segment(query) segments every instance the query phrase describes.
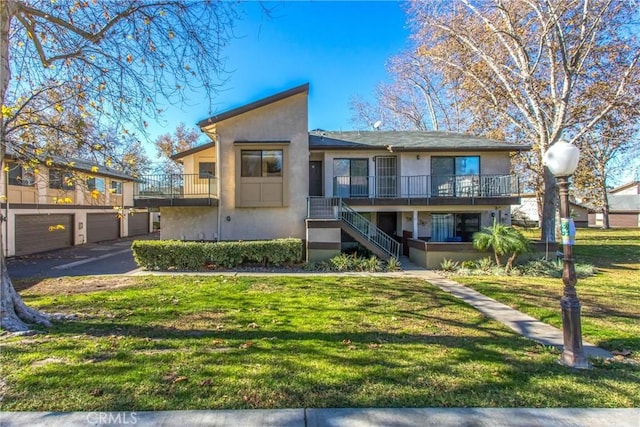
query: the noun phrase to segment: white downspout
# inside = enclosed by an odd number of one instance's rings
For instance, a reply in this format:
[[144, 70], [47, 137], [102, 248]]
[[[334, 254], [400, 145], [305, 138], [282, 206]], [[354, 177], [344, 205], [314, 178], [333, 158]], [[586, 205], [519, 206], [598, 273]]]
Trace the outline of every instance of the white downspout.
[[221, 213], [222, 205], [221, 176], [221, 167], [220, 146], [219, 139], [216, 135], [215, 141], [216, 155], [216, 182], [218, 203], [217, 210], [217, 240], [222, 242], [221, 229], [222, 231], [221, 225], [222, 211]]

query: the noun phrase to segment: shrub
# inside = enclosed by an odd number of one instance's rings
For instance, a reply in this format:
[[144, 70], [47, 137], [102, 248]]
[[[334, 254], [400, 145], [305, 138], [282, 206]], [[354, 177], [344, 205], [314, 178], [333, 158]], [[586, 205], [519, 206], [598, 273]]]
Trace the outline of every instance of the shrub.
[[477, 262], [477, 268], [482, 271], [487, 271], [491, 270], [494, 265], [493, 261], [488, 257], [484, 258], [483, 258]]
[[330, 269], [334, 271], [347, 271], [353, 268], [353, 263], [350, 255], [342, 253], [330, 259], [328, 262]]
[[471, 270], [477, 268], [476, 262], [472, 260], [466, 260], [461, 262], [461, 268]]
[[459, 267], [459, 262], [448, 259], [445, 258], [441, 263], [440, 266], [443, 271], [450, 272], [457, 270]]
[[400, 261], [396, 258], [395, 257], [391, 257], [387, 262], [386, 269], [387, 272], [391, 272], [400, 271], [401, 269], [401, 265]]
[[231, 268], [246, 264], [255, 264], [280, 266], [299, 263], [302, 259], [302, 243], [300, 239], [289, 238], [264, 241], [219, 242], [189, 242], [169, 240], [138, 240], [131, 243], [135, 261], [142, 268], [166, 270], [170, 268], [181, 270], [199, 270], [219, 266]]
[[359, 256], [355, 253], [350, 254], [342, 253], [319, 265], [317, 265], [318, 270], [343, 272], [350, 271], [373, 272], [379, 272], [383, 270], [383, 264], [381, 260], [375, 256], [364, 257]]
[[[519, 266], [513, 270], [516, 270], [515, 274], [520, 275], [538, 277], [542, 277], [561, 278], [563, 271], [563, 260], [548, 261], [544, 259], [539, 260], [535, 260]], [[591, 276], [595, 274], [595, 268], [589, 264], [576, 264], [575, 267], [577, 278], [583, 278]]]
[[378, 257], [374, 256], [370, 256], [369, 258], [363, 258], [360, 266], [362, 271], [375, 272], [379, 272], [383, 270], [382, 262]]

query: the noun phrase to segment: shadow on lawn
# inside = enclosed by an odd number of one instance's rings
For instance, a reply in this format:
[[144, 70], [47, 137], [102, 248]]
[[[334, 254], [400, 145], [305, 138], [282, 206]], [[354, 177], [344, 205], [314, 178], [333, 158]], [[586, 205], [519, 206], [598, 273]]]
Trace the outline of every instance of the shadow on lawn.
[[[581, 243], [575, 246], [574, 255], [577, 262], [583, 262], [587, 261], [593, 263], [596, 267], [631, 270], [636, 270], [636, 268], [623, 266], [619, 265], [626, 263], [637, 263], [640, 258], [640, 245], [609, 245], [604, 242], [601, 241], [588, 244]], [[640, 241], [640, 236], [634, 239]]]
[[[153, 338], [124, 348], [104, 346], [84, 355], [88, 360], [72, 366], [54, 364], [47, 366], [46, 375], [32, 374], [29, 379], [30, 386], [37, 390], [45, 389], [57, 381], [78, 381], [79, 392], [93, 395], [80, 407], [66, 410], [123, 410], [324, 407], [352, 407], [547, 406], [594, 406], [594, 387], [603, 392], [626, 396], [629, 406], [640, 404], [640, 396], [627, 396], [629, 390], [636, 389], [640, 368], [610, 369], [602, 367], [589, 371], [573, 371], [556, 364], [557, 353], [527, 340], [508, 334], [500, 337], [480, 336], [412, 334], [380, 332], [297, 332], [265, 330], [230, 331], [188, 330], [117, 323], [112, 326], [115, 344], [118, 336]], [[132, 372], [144, 369], [143, 385], [132, 384]], [[552, 389], [540, 387], [547, 379], [557, 385]], [[92, 325], [78, 325], [90, 334]], [[227, 347], [221, 349], [212, 342], [224, 342]]]

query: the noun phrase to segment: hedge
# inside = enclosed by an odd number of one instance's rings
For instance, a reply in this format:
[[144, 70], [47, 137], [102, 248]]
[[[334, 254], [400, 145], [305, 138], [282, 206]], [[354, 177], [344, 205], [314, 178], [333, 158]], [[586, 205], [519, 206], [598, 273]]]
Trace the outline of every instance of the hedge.
[[201, 270], [219, 267], [228, 268], [234, 268], [244, 264], [281, 266], [299, 263], [302, 261], [302, 240], [293, 238], [259, 241], [219, 242], [189, 242], [173, 240], [137, 240], [132, 243], [134, 258], [138, 266], [148, 269], [165, 270], [172, 268], [180, 270]]

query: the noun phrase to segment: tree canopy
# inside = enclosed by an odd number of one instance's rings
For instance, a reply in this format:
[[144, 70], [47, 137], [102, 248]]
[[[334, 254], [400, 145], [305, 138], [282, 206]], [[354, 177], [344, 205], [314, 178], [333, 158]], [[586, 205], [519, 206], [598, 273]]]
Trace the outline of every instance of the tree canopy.
[[[0, 158], [3, 163], [7, 149], [21, 158], [30, 158], [37, 163], [47, 156], [71, 151], [106, 161], [117, 159], [127, 164], [141, 151], [133, 133], [145, 131], [147, 118], [162, 114], [162, 104], [184, 102], [188, 92], [197, 90], [213, 98], [225, 78], [223, 49], [232, 35], [233, 22], [237, 17], [234, 3], [209, 0], [111, 0], [107, 1], [87, 0], [6, 0], [0, 3], [0, 103], [2, 110], [0, 125]], [[2, 288], [0, 324], [4, 329], [23, 330], [28, 328], [25, 322], [48, 323], [47, 317], [25, 306], [9, 280], [0, 245], [2, 264]]]
[[[534, 150], [519, 155], [519, 172], [529, 172], [529, 185], [535, 189], [542, 202], [542, 239], [555, 242], [555, 216], [558, 198], [556, 180], [542, 164], [542, 154], [561, 138], [578, 145], [604, 121], [624, 116], [637, 123], [640, 113], [640, 44], [638, 28], [639, 10], [633, 3], [610, 0], [547, 0], [513, 1], [495, 0], [411, 1], [407, 10], [412, 32], [412, 51], [406, 56], [420, 59], [409, 63], [413, 74], [418, 74], [433, 87], [444, 89], [449, 102], [441, 104], [470, 124], [465, 131], [532, 145]], [[407, 71], [393, 73], [396, 79], [411, 84]]]

